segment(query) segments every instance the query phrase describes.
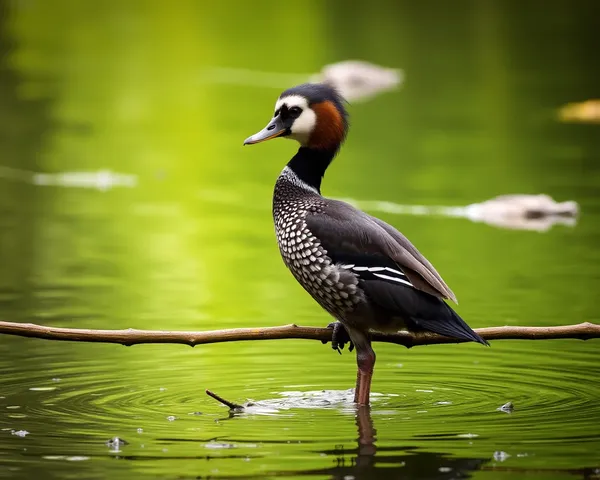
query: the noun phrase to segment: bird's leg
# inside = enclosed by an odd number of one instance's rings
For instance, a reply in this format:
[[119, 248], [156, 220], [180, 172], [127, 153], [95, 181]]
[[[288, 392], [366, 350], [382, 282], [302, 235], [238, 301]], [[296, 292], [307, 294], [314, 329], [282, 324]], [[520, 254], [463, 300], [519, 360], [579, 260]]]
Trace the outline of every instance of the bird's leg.
[[371, 347], [370, 341], [357, 346], [357, 364], [358, 368], [357, 381], [357, 387], [355, 391], [355, 396], [354, 401], [359, 405], [369, 405], [371, 382], [376, 358], [375, 353]]
[[[349, 351], [352, 352], [354, 348], [354, 345], [346, 329], [342, 323], [338, 321], [330, 323], [326, 327], [333, 329], [332, 338], [332, 348], [341, 354], [341, 351], [344, 347], [346, 343], [349, 343]], [[322, 341], [323, 344], [327, 343], [326, 341]]]
[[357, 375], [355, 389], [354, 403], [358, 403], [358, 397], [360, 386], [361, 376], [360, 369], [357, 368]]

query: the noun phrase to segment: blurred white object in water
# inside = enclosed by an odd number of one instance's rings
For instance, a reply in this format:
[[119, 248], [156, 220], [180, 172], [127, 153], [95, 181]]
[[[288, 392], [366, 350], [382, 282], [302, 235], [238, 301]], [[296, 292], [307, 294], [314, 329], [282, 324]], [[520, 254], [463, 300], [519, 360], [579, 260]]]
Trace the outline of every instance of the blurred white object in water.
[[94, 188], [103, 191], [116, 187], [127, 187], [131, 188], [137, 186], [137, 178], [135, 175], [112, 172], [109, 170], [99, 170], [101, 171], [81, 172], [39, 173], [33, 173], [32, 182], [37, 185], [85, 188]]
[[284, 89], [306, 81], [327, 83], [337, 88], [348, 101], [368, 100], [379, 93], [395, 89], [402, 83], [404, 76], [402, 70], [382, 67], [365, 61], [353, 60], [348, 60], [324, 66], [320, 72], [312, 74], [269, 72], [259, 71], [241, 68], [223, 67], [216, 66], [210, 67], [203, 71], [200, 77], [200, 81], [209, 83], [228, 84]]
[[103, 191], [116, 187], [127, 187], [131, 188], [137, 186], [138, 179], [136, 175], [113, 172], [109, 170], [70, 172], [44, 173], [12, 168], [0, 166], [0, 178], [3, 178], [14, 181], [21, 181], [41, 186], [52, 186], [78, 188], [94, 188]]
[[382, 67], [368, 62], [356, 60], [350, 60], [327, 65], [322, 68], [321, 72], [312, 76], [310, 80], [313, 81], [326, 83], [336, 88], [348, 101], [367, 100], [379, 93], [397, 88], [402, 82], [404, 78], [404, 74], [401, 70]]
[[467, 218], [472, 221], [484, 223], [501, 228], [540, 231], [546, 231], [556, 224], [574, 226], [579, 212], [578, 204], [574, 201], [556, 202], [550, 197], [543, 194], [538, 195], [516, 194], [514, 195], [502, 195], [480, 203], [471, 204], [463, 207], [459, 206], [439, 206], [405, 205], [379, 201], [358, 201], [350, 199], [344, 200], [362, 209], [397, 214], [422, 215], [432, 215]]
[[578, 214], [578, 204], [573, 201], [557, 202], [547, 195], [542, 194], [536, 195], [515, 194], [513, 195], [502, 195], [486, 201], [465, 207], [467, 218], [506, 228], [514, 228], [544, 231], [550, 228], [553, 224], [558, 223], [569, 225], [575, 225], [575, 218]]

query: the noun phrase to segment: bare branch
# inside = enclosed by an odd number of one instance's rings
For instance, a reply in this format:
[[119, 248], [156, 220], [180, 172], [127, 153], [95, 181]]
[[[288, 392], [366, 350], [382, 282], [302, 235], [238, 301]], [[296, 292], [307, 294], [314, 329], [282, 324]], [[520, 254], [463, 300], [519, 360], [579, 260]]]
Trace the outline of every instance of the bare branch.
[[[302, 327], [292, 324], [275, 327], [228, 329], [207, 331], [171, 331], [127, 329], [123, 330], [101, 330], [62, 328], [45, 326], [28, 323], [0, 322], [0, 334], [51, 340], [83, 342], [112, 343], [129, 346], [137, 344], [186, 344], [192, 346], [204, 344], [237, 341], [291, 339], [303, 339], [323, 341], [331, 341], [332, 330], [327, 328], [309, 327]], [[489, 327], [474, 330], [485, 340], [521, 339], [532, 340], [561, 339], [581, 339], [600, 338], [600, 325], [587, 322], [581, 324], [550, 327], [531, 327], [515, 326]], [[371, 338], [375, 341], [398, 344], [408, 348], [419, 345], [462, 343], [464, 340], [458, 340], [431, 333], [419, 333], [400, 332], [392, 334], [374, 333]]]
[[225, 399], [219, 395], [207, 389], [205, 391], [207, 395], [211, 397], [227, 407], [231, 410], [243, 410], [244, 406], [235, 403], [227, 400]]

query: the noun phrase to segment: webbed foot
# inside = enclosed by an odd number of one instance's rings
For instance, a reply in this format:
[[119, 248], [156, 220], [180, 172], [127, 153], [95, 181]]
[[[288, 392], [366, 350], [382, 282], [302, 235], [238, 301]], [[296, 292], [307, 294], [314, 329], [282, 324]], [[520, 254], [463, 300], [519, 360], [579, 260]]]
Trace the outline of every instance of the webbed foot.
[[[349, 345], [349, 352], [352, 352], [354, 349], [354, 345], [351, 340], [349, 336], [347, 331], [341, 322], [337, 321], [331, 323], [327, 325], [327, 328], [331, 328], [333, 330], [332, 337], [332, 348], [341, 354], [347, 342]], [[327, 343], [327, 341], [322, 341], [323, 345]]]

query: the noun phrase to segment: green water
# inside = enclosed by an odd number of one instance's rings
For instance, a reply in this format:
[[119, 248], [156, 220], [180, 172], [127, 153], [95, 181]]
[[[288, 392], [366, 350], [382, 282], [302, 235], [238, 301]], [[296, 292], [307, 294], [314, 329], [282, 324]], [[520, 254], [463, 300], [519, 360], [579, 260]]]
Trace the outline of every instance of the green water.
[[[496, 228], [464, 219], [375, 213], [400, 229], [430, 258], [460, 299], [459, 313], [474, 327], [509, 325], [557, 325], [599, 320], [600, 132], [598, 126], [560, 124], [555, 110], [565, 103], [599, 96], [600, 76], [596, 43], [600, 14], [597, 1], [449, 2], [267, 2], [237, 3], [14, 0], [0, 3], [0, 319], [81, 328], [209, 329], [286, 324], [322, 326], [331, 321], [294, 281], [279, 259], [270, 212], [272, 183], [296, 147], [283, 140], [243, 149], [241, 141], [268, 122], [276, 96], [288, 85], [276, 74], [270, 85], [260, 85], [250, 72], [274, 72], [302, 78], [329, 63], [356, 57], [406, 71], [403, 88], [351, 106], [352, 128], [346, 146], [325, 177], [324, 192], [332, 196], [425, 205], [465, 205], [508, 193], [542, 193], [579, 203], [582, 213], [575, 226], [556, 225], [544, 233]], [[0, 478], [313, 478], [317, 479], [434, 478], [598, 478], [600, 465], [600, 341], [496, 341], [490, 349], [471, 344], [405, 348], [378, 344], [372, 410], [356, 412], [349, 399], [356, 374], [353, 354], [338, 355], [319, 343], [296, 340], [221, 344], [191, 348], [179, 345], [123, 346], [68, 343], [0, 336]], [[39, 185], [34, 173], [93, 172], [106, 170], [129, 176], [128, 186], [100, 189]], [[207, 387], [238, 403], [253, 399], [258, 406], [234, 417], [203, 393]], [[222, 66], [249, 72], [220, 82], [213, 72]], [[104, 443], [117, 435], [129, 443], [115, 450]], [[496, 409], [510, 400], [516, 407], [511, 415]]]

